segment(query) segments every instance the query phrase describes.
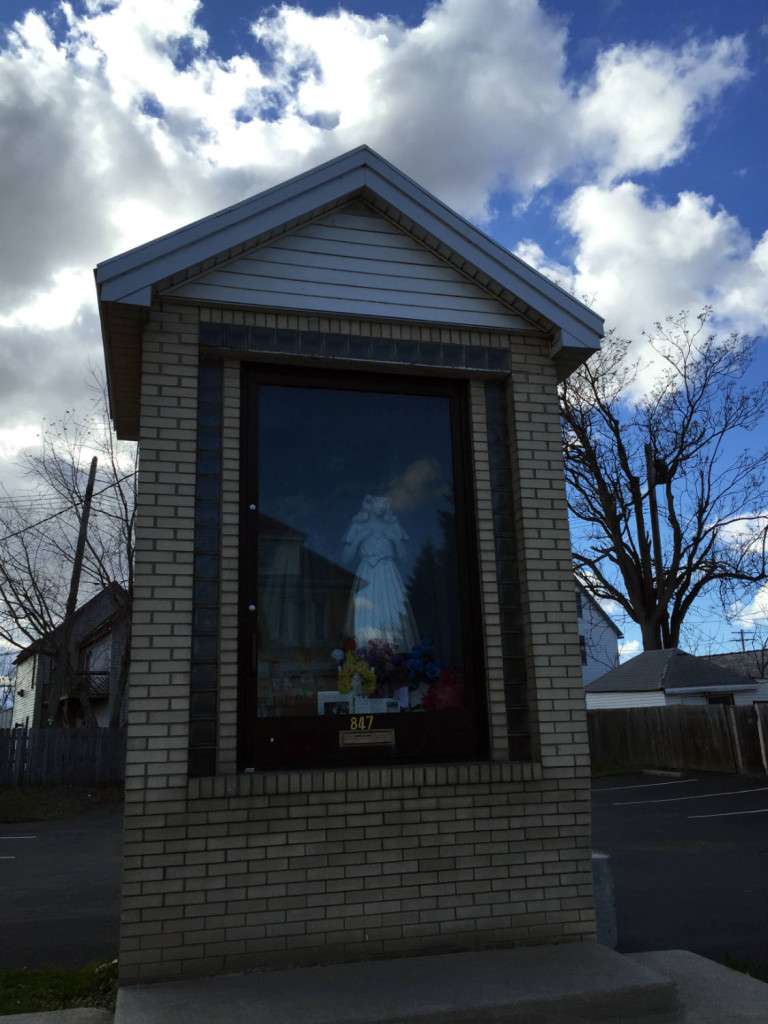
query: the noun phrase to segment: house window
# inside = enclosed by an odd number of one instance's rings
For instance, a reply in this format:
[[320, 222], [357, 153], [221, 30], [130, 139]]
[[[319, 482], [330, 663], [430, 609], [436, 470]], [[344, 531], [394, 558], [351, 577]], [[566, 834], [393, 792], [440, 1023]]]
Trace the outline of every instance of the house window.
[[579, 635], [579, 639], [581, 662], [582, 666], [587, 666], [587, 653], [586, 642], [585, 637]]
[[348, 375], [293, 375], [244, 367], [243, 579], [244, 621], [241, 637], [242, 754], [245, 767], [475, 758], [483, 751], [477, 585], [468, 538], [473, 537], [470, 466], [466, 454], [468, 423], [464, 386]]
[[109, 698], [109, 684], [112, 650], [112, 637], [111, 632], [105, 632], [86, 642], [80, 649], [80, 673], [86, 693], [92, 698]]
[[709, 693], [707, 696], [707, 703], [710, 705], [715, 705], [734, 706], [734, 697], [733, 693]]
[[577, 616], [579, 619], [582, 618], [583, 613], [582, 600], [582, 595], [577, 592], [575, 596], [576, 600], [576, 606]]

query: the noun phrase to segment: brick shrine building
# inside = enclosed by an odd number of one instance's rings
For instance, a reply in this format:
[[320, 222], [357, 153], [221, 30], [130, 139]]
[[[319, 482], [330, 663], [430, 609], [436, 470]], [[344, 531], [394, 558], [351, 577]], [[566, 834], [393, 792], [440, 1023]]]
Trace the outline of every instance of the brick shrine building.
[[593, 312], [483, 234], [365, 146], [243, 202], [99, 265], [96, 272], [112, 413], [119, 437], [140, 442], [140, 474], [126, 789], [120, 969], [122, 984], [232, 971], [594, 939], [589, 818], [589, 759], [555, 386], [599, 346], [603, 322]]

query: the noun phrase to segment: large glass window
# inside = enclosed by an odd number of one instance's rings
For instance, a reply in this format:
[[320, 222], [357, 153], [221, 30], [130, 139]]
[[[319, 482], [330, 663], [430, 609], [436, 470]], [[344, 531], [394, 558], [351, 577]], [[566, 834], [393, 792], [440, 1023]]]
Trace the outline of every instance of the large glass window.
[[472, 614], [474, 584], [470, 553], [469, 476], [462, 445], [466, 429], [461, 387], [341, 377], [319, 378], [276, 376], [250, 366], [244, 371], [245, 517], [243, 696], [247, 709], [242, 746], [246, 765], [465, 758], [479, 753], [476, 629]]

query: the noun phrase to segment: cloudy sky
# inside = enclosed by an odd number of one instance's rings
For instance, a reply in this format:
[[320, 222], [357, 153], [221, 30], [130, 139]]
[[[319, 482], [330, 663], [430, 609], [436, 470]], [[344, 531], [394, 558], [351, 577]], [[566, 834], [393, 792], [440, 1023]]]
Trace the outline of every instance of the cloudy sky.
[[342, 7], [316, 0], [290, 6], [233, 0], [217, 4], [186, 0], [77, 0], [28, 6], [18, 0], [1, 0], [0, 22], [0, 466], [33, 438], [42, 419], [85, 404], [87, 366], [102, 359], [92, 272], [96, 263], [262, 189], [365, 142], [513, 251], [593, 303], [623, 334], [637, 334], [665, 315], [711, 303], [724, 328], [764, 334], [768, 319], [768, 258], [765, 106], [768, 84], [766, 12], [757, 0], [494, 0], [351, 0]]

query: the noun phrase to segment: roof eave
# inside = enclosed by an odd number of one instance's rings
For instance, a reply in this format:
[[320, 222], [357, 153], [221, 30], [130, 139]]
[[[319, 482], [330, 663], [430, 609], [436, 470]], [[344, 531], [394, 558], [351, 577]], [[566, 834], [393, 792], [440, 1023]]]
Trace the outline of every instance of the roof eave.
[[[304, 220], [327, 207], [336, 206], [358, 196], [373, 197], [383, 201], [552, 324], [550, 353], [560, 379], [564, 379], [599, 349], [604, 322], [597, 314], [490, 238], [369, 148], [362, 146], [250, 198], [97, 265], [95, 275], [109, 381], [126, 379], [111, 345], [116, 319], [135, 319], [138, 345], [141, 319], [150, 306], [157, 284], [202, 262], [294, 222]], [[138, 430], [137, 410], [126, 411], [110, 387], [113, 417], [119, 436], [135, 440]]]

